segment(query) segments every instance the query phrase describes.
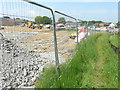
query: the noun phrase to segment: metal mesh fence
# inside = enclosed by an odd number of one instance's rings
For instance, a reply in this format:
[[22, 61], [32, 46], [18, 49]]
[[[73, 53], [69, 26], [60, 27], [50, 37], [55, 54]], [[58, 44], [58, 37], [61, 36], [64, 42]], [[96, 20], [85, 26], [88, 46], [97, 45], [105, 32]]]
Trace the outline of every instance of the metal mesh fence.
[[[56, 13], [58, 12], [53, 13], [53, 11], [51, 8], [32, 2], [28, 2], [27, 0], [23, 1], [19, 0], [1, 0], [0, 3], [0, 77], [0, 88], [16, 88], [33, 87], [34, 89], [34, 83], [37, 78], [42, 78], [41, 74], [43, 73], [44, 69], [44, 68], [48, 68], [52, 65], [56, 65], [56, 69], [58, 73], [59, 64], [66, 62], [66, 60], [70, 59], [71, 60], [77, 50], [76, 45], [77, 47], [77, 26], [76, 19], [74, 18], [68, 17], [64, 15], [60, 14]], [[58, 20], [63, 17], [64, 20]]]
[[[54, 40], [52, 20], [52, 16], [50, 11], [41, 7], [36, 6], [25, 2], [23, 1], [18, 1], [14, 2], [13, 0], [5, 0], [0, 1], [0, 8], [2, 8], [0, 11], [0, 58], [1, 65], [0, 66], [0, 83], [1, 87], [0, 88], [14, 88], [19, 87], [17, 88], [26, 87], [34, 87], [34, 81], [39, 77], [42, 72], [44, 68], [44, 67], [48, 67], [55, 64]], [[42, 24], [38, 18], [35, 22], [35, 18], [38, 16], [43, 17], [47, 17], [51, 20], [49, 21], [51, 22]], [[59, 59], [61, 64], [64, 60], [61, 56]]]
[[57, 41], [58, 45], [57, 43], [58, 47], [58, 53], [59, 55], [63, 54], [62, 55], [65, 59], [66, 60], [72, 59], [72, 58], [77, 50], [76, 45], [77, 47], [77, 32], [76, 23], [75, 19], [73, 19], [71, 18], [56, 12], [55, 11], [56, 23], [56, 32], [58, 43]]

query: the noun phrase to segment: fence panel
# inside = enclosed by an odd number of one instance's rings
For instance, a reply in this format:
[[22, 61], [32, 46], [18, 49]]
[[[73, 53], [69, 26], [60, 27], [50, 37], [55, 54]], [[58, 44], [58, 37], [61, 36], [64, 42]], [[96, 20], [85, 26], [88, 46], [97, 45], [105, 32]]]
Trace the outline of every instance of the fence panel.
[[[55, 59], [54, 38], [52, 21], [52, 16], [51, 11], [43, 8], [44, 7], [39, 7], [35, 5], [22, 1], [8, 0], [3, 0], [1, 1], [0, 2], [0, 8], [2, 8], [0, 11], [0, 46], [1, 44], [0, 51], [0, 59], [1, 64], [0, 69], [0, 73], [2, 77], [0, 77], [0, 84], [2, 85], [0, 88], [4, 88], [9, 87], [9, 88], [14, 87], [12, 88], [20, 87], [18, 88], [25, 87], [34, 87], [34, 81], [39, 77], [40, 79], [40, 75], [45, 67], [49, 67], [51, 65], [55, 65]], [[60, 63], [64, 63], [64, 58], [60, 55]], [[45, 20], [47, 18], [48, 21], [44, 22], [42, 22], [41, 17], [36, 16], [42, 16]], [[47, 16], [48, 17], [43, 17], [43, 16]], [[38, 18], [35, 20], [36, 17]]]
[[64, 14], [57, 12], [59, 11], [55, 11], [56, 23], [56, 31], [57, 39], [58, 51], [58, 55], [60, 55], [59, 58], [62, 54], [62, 58], [63, 56], [66, 63], [66, 60], [71, 60], [76, 52], [77, 50], [77, 27], [76, 25], [77, 23], [75, 18], [67, 16], [68, 15], [62, 15]]

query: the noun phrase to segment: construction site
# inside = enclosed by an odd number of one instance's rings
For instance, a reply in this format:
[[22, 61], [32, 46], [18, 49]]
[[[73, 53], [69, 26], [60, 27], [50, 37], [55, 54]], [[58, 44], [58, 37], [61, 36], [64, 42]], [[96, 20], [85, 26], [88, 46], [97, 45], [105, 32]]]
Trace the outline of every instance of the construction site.
[[[1, 42], [4, 42], [2, 43], [1, 44], [1, 62], [4, 61], [2, 65], [7, 67], [3, 68], [0, 69], [3, 73], [3, 77], [1, 79], [2, 87], [25, 87], [34, 86], [34, 82], [39, 75], [41, 75], [38, 73], [42, 73], [43, 69], [52, 66], [50, 65], [55, 65], [55, 58], [54, 53], [55, 55], [54, 48], [54, 39], [53, 30], [44, 27], [41, 29], [36, 28], [34, 29], [29, 27], [15, 26], [5, 26], [3, 30], [2, 28], [0, 31], [1, 35]], [[59, 30], [61, 31], [57, 31], [58, 49], [59, 57], [59, 62], [61, 63], [65, 63], [67, 59], [68, 59], [73, 55], [76, 44], [74, 40], [75, 39], [70, 39], [69, 37], [71, 33], [75, 33], [75, 31], [71, 31]], [[2, 71], [3, 69], [5, 70], [3, 71]], [[22, 72], [23, 71], [25, 72]], [[11, 78], [12, 77], [14, 78]]]
[[[1, 76], [0, 79], [0, 89], [5, 88], [35, 88], [35, 84], [36, 80], [40, 78], [44, 78], [43, 74], [46, 69], [46, 68], [50, 68], [51, 66], [58, 67], [62, 64], [70, 63], [71, 60], [75, 54], [77, 50], [78, 41], [80, 42], [81, 40], [85, 38], [88, 33], [86, 30], [80, 31], [81, 35], [79, 37], [79, 41], [77, 36], [78, 30], [78, 26], [82, 25], [81, 24], [76, 22], [76, 18], [67, 15], [61, 14], [61, 13], [57, 11], [53, 14], [52, 13], [53, 11], [50, 12], [51, 9], [45, 6], [37, 7], [37, 5], [33, 5], [27, 2], [20, 0], [22, 1], [14, 2], [0, 2], [0, 6], [2, 9], [2, 11], [0, 11], [0, 64], [1, 62], [0, 71]], [[44, 10], [42, 7], [45, 7]]]
[[[2, 33], [4, 37], [8, 38], [8, 39], [13, 41], [17, 46], [22, 46], [22, 47], [27, 49], [28, 51], [35, 52], [40, 52], [38, 53], [45, 52], [50, 52], [54, 50], [54, 39], [53, 30], [47, 29], [48, 28], [38, 29], [31, 29], [27, 27], [8, 27], [10, 26], [6, 27], [4, 28], [6, 29], [0, 30], [0, 33]], [[58, 42], [56, 43], [58, 43], [58, 47], [59, 51], [66, 52], [67, 52], [75, 48], [75, 44], [76, 44], [74, 40], [75, 39], [70, 39], [69, 37], [71, 34], [77, 32], [75, 31], [71, 31], [59, 30], [61, 31], [57, 31], [57, 38]], [[66, 54], [65, 56], [67, 57]]]
[[[33, 1], [27, 0], [1, 0], [0, 3], [0, 89], [6, 89], [10, 90], [14, 88], [33, 88], [33, 90], [37, 87], [38, 88], [53, 88], [55, 87], [62, 88], [62, 87], [67, 88], [72, 87], [76, 88], [93, 87], [91, 88], [98, 87], [107, 87], [102, 84], [104, 83], [106, 86], [106, 81], [110, 85], [116, 86], [116, 81], [114, 85], [110, 82], [116, 80], [116, 62], [114, 59], [114, 65], [112, 59], [116, 58], [117, 54], [113, 52], [111, 46], [113, 47], [114, 45], [109, 46], [110, 40], [109, 40], [111, 36], [111, 41], [117, 45], [117, 35], [118, 29], [117, 23], [107, 23], [100, 21], [84, 21], [80, 19], [74, 17], [70, 14], [64, 13], [60, 11], [55, 10], [50, 7], [49, 8], [49, 4], [43, 3], [43, 5], [39, 3]], [[109, 81], [111, 77], [107, 76], [110, 69], [111, 70], [110, 66], [113, 66], [113, 72], [115, 72], [112, 80]], [[119, 51], [117, 47], [114, 48], [116, 52]], [[114, 58], [110, 59], [113, 54]], [[104, 74], [103, 70], [106, 70]], [[60, 5], [56, 3], [57, 6]], [[102, 79], [105, 81], [103, 83]]]

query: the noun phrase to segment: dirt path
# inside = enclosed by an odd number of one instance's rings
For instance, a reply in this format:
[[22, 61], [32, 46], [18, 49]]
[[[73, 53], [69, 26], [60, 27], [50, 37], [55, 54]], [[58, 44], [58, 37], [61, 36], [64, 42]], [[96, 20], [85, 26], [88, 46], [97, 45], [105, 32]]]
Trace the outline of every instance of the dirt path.
[[104, 68], [105, 57], [103, 57], [104, 55], [103, 56], [104, 52], [104, 49], [103, 51], [104, 44], [101, 42], [105, 40], [101, 35], [97, 40], [96, 43], [97, 47], [96, 45], [98, 53], [98, 58], [95, 64], [95, 67], [93, 71], [94, 72], [93, 77], [93, 84], [95, 88], [100, 88], [104, 87], [105, 83], [105, 79], [103, 75], [104, 70], [103, 66]]

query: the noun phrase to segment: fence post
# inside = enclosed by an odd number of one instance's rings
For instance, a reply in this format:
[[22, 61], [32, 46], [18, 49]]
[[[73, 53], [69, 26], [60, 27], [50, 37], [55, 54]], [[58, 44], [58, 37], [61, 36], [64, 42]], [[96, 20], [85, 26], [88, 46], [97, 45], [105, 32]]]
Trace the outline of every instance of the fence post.
[[50, 8], [40, 4], [27, 0], [22, 0], [27, 2], [33, 4], [40, 7], [47, 9], [51, 11], [53, 20], [53, 24], [54, 36], [54, 42], [55, 54], [56, 66], [56, 70], [57, 74], [60, 74], [59, 69], [59, 62], [58, 55], [57, 42], [56, 33], [56, 29], [55, 18], [54, 11]]
[[55, 18], [55, 14], [53, 13], [55, 13], [51, 8], [51, 12], [53, 17], [53, 25], [54, 37], [54, 44], [55, 54], [56, 66], [56, 71], [59, 76], [60, 74], [59, 64], [58, 51], [57, 44], [56, 31], [56, 27]]
[[54, 12], [65, 16], [71, 18], [75, 20], [77, 33], [77, 48], [76, 48], [78, 51], [78, 30], [77, 19], [73, 17], [66, 14], [62, 13], [58, 11], [56, 11]]
[[78, 50], [78, 26], [77, 19], [75, 19], [76, 23], [76, 27], [77, 39], [77, 52]]

